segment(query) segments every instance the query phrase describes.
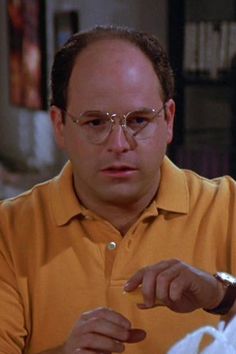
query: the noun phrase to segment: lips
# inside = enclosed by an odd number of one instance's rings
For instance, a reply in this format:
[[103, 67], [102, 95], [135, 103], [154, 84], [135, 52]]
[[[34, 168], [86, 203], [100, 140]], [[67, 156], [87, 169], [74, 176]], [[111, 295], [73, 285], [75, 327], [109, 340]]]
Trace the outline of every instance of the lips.
[[138, 169], [132, 166], [126, 165], [110, 165], [112, 166], [108, 166], [102, 169], [102, 171], [112, 171], [116, 172], [115, 171], [119, 172], [126, 171], [133, 171]]
[[120, 165], [116, 164], [118, 165], [112, 165], [104, 167], [106, 168], [101, 169], [101, 171], [104, 175], [112, 177], [117, 177], [121, 178], [128, 177], [132, 176], [137, 170], [137, 168], [133, 166], [129, 165]]

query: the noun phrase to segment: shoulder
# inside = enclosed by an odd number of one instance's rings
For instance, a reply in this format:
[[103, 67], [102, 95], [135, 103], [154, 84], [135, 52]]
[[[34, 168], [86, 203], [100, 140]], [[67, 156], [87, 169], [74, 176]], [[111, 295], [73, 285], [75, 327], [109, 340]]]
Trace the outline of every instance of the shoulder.
[[51, 187], [54, 179], [47, 181], [36, 185], [31, 189], [15, 197], [4, 200], [0, 202], [0, 225], [1, 229], [8, 226], [14, 229], [14, 227], [19, 228], [29, 222], [35, 221], [34, 219], [38, 217], [41, 212], [45, 213], [50, 207], [51, 191]]
[[233, 208], [236, 209], [236, 183], [230, 176], [225, 176], [213, 179], [210, 179], [203, 177], [192, 171], [179, 168], [166, 157], [161, 167], [161, 179], [156, 202], [160, 208], [167, 210], [188, 214], [189, 211], [195, 212], [196, 208], [202, 210], [202, 214], [208, 208], [213, 206], [219, 208], [224, 205], [226, 210], [229, 204], [232, 204]]
[[176, 204], [175, 209], [176, 210], [180, 209], [180, 205], [183, 205], [181, 210], [187, 212], [196, 208], [201, 208], [206, 209], [214, 206], [220, 210], [224, 204], [225, 209], [229, 207], [229, 204], [235, 211], [236, 205], [236, 182], [229, 176], [224, 176], [212, 179], [209, 179], [199, 175], [193, 171], [179, 168], [173, 164], [169, 159], [165, 159], [162, 168], [162, 178], [160, 188], [161, 196], [165, 196], [165, 200], [168, 200], [170, 205]]
[[38, 210], [44, 211], [45, 207], [47, 210], [50, 206], [50, 203], [54, 200], [59, 192], [63, 192], [67, 185], [67, 184], [71, 183], [71, 177], [72, 173], [69, 165], [67, 164], [58, 175], [53, 178], [41, 183], [37, 184], [27, 191], [12, 198], [7, 199], [0, 201], [0, 216], [13, 213], [15, 217], [19, 216], [24, 214], [26, 216], [28, 212], [30, 214], [34, 213]]
[[195, 213], [198, 210], [205, 214], [211, 213], [216, 219], [217, 217], [222, 218], [224, 215], [226, 219], [231, 216], [233, 220], [235, 218], [236, 210], [236, 183], [234, 179], [229, 176], [224, 176], [212, 179], [205, 178], [192, 171], [186, 170], [182, 170], [186, 181], [189, 197], [189, 203], [190, 209], [194, 210]]
[[226, 196], [230, 193], [235, 194], [236, 192], [236, 182], [232, 177], [225, 175], [227, 176], [216, 177], [218, 178], [209, 179], [199, 175], [193, 171], [189, 170], [182, 169], [182, 173], [184, 174], [189, 191], [193, 193], [196, 191], [197, 192], [203, 192], [207, 193], [212, 194], [218, 193]]
[[228, 176], [224, 176], [212, 179], [210, 179], [203, 177], [191, 170], [183, 169], [178, 167], [173, 163], [166, 157], [161, 168], [161, 188], [163, 184], [164, 191], [169, 194], [170, 190], [172, 194], [180, 196], [184, 194], [188, 194], [192, 196], [200, 194], [204, 194], [204, 196], [210, 196], [215, 194], [228, 196], [230, 195], [235, 196], [236, 192], [236, 181], [232, 177]]

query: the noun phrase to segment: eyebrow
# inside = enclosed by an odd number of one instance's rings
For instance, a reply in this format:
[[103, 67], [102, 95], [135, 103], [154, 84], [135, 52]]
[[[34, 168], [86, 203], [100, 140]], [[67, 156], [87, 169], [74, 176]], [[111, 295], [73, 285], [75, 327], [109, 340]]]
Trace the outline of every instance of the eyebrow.
[[156, 108], [150, 107], [142, 107], [140, 108], [132, 110], [135, 111], [149, 111], [155, 109], [156, 111]]
[[[157, 108], [151, 107], [139, 107], [139, 108], [127, 110], [127, 113], [132, 112], [142, 112], [151, 111], [154, 110], [152, 109], [157, 110]], [[87, 111], [88, 112], [97, 112], [108, 113], [106, 112], [110, 113], [114, 113], [114, 112], [103, 110], [98, 110], [92, 109]]]

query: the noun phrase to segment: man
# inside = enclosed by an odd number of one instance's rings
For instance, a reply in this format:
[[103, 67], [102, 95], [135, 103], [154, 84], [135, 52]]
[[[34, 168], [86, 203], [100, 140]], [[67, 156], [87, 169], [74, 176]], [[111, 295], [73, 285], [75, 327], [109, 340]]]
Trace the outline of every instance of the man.
[[[236, 183], [228, 177], [212, 181], [204, 179], [189, 171], [182, 171], [172, 164], [165, 155], [167, 146], [172, 140], [175, 109], [173, 77], [166, 55], [155, 37], [123, 28], [102, 27], [83, 33], [74, 35], [56, 55], [52, 71], [51, 84], [52, 88], [51, 117], [58, 144], [68, 155], [70, 161], [56, 178], [35, 187], [21, 196], [2, 202], [0, 210], [0, 352], [7, 354], [27, 353], [62, 354], [119, 353], [133, 354], [148, 353], [165, 353], [172, 344], [188, 332], [205, 324], [217, 324], [219, 317], [208, 312], [230, 315], [236, 295], [234, 287], [212, 275], [220, 270], [235, 274], [236, 222]], [[132, 294], [139, 286], [144, 300], [138, 305], [132, 301]], [[165, 306], [156, 306], [157, 299]]]

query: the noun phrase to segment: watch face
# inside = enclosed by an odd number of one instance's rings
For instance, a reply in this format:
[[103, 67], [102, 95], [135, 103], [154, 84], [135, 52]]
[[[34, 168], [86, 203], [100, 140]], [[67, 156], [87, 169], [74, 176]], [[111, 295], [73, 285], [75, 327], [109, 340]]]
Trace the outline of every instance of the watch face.
[[236, 285], [236, 278], [233, 276], [225, 272], [217, 272], [216, 275], [217, 278], [223, 282], [225, 282], [229, 284]]

